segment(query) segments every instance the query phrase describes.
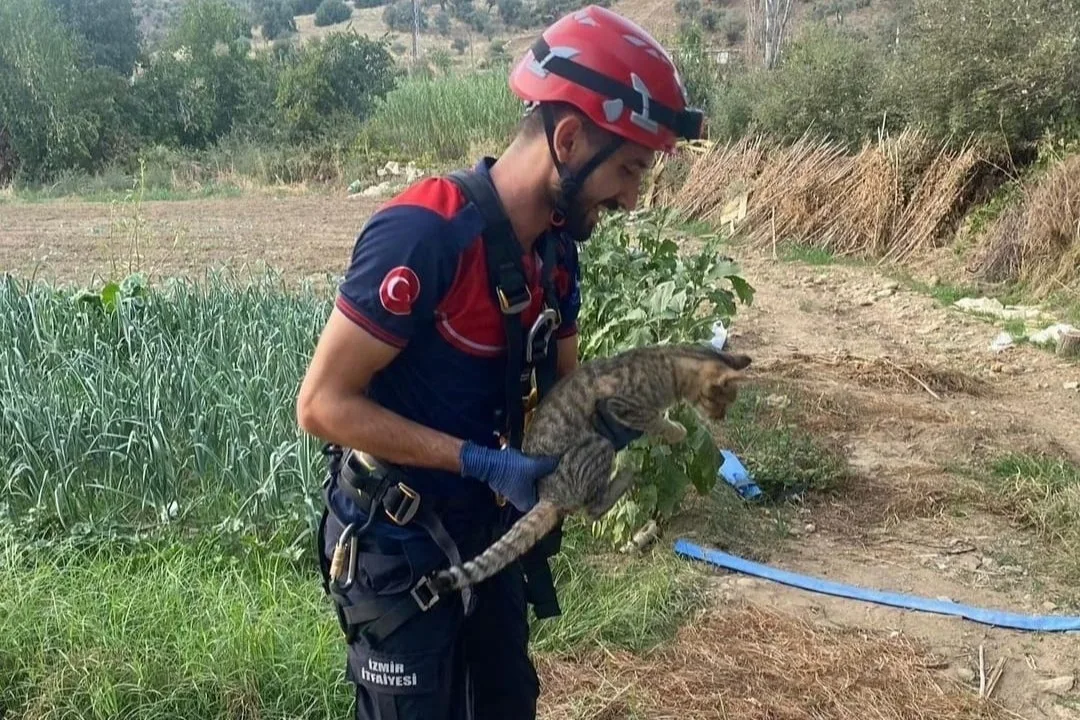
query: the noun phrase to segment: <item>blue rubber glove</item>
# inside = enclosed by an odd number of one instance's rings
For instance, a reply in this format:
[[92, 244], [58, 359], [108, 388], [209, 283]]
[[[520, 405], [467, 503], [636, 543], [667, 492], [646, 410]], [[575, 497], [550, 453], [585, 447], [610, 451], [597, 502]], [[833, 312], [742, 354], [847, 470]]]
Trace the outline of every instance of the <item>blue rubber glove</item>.
[[558, 464], [558, 458], [534, 457], [528, 456], [512, 448], [498, 450], [481, 446], [467, 440], [460, 452], [461, 474], [485, 482], [493, 491], [506, 498], [521, 512], [526, 512], [537, 503], [536, 480], [554, 471]]

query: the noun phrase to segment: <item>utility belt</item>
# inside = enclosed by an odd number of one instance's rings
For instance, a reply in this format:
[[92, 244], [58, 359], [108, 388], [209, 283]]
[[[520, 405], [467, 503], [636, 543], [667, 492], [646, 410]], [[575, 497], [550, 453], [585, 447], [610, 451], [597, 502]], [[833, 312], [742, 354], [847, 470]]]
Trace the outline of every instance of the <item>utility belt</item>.
[[[426, 531], [452, 565], [463, 564], [459, 549], [439, 518], [435, 502], [425, 500], [406, 482], [407, 476], [398, 467], [378, 460], [368, 454], [329, 444], [323, 448], [328, 458], [328, 471], [322, 487], [324, 507], [318, 538], [325, 592], [334, 600], [341, 628], [350, 644], [360, 634], [371, 644], [376, 646], [416, 614], [426, 612], [440, 601], [441, 597], [430, 583], [437, 569], [426, 573], [404, 594], [385, 596], [350, 593], [356, 581], [359, 539], [377, 522], [388, 522], [401, 527], [416, 525]], [[526, 597], [539, 618], [560, 614], [547, 557], [561, 549], [561, 531], [551, 534], [520, 561], [526, 577]], [[348, 496], [366, 515], [363, 522], [344, 523], [335, 513], [329, 496], [333, 486]], [[335, 546], [332, 559], [327, 563], [322, 548], [327, 524], [331, 517], [343, 527]], [[512, 505], [506, 504], [500, 511], [499, 535], [519, 517]], [[466, 586], [461, 592], [465, 615], [471, 614], [474, 606], [474, 589]]]

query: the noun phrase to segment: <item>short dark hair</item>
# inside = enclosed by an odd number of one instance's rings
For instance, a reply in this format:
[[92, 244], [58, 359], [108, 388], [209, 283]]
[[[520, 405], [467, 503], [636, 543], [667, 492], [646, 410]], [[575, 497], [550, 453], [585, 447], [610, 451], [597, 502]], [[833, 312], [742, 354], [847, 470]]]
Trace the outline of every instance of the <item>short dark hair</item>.
[[538, 103], [529, 107], [521, 119], [518, 126], [518, 135], [527, 138], [543, 136], [545, 131], [541, 105], [545, 105], [551, 108], [553, 117], [556, 124], [568, 115], [572, 114], [577, 116], [582, 122], [587, 137], [591, 143], [599, 145], [606, 143], [611, 137], [611, 133], [600, 127], [583, 112], [570, 103], [559, 101]]

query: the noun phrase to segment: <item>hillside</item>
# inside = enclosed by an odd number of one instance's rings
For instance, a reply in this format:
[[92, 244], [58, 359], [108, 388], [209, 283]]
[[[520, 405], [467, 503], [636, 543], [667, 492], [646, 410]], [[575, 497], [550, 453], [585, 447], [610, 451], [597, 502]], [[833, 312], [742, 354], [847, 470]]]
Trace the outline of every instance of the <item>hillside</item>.
[[[520, 55], [544, 25], [540, 22], [508, 26], [499, 7], [509, 7], [508, 15], [515, 15], [515, 8], [538, 8], [537, 0], [504, 0], [500, 2], [472, 2], [473, 22], [462, 21], [453, 8], [465, 6], [463, 2], [440, 3], [434, 0], [422, 0], [422, 27], [419, 37], [419, 54], [437, 66], [483, 67], [492, 61]], [[747, 52], [748, 3], [732, 0], [614, 0], [609, 6], [642, 25], [660, 40], [674, 47], [681, 28], [694, 26], [702, 32], [707, 47], [716, 51], [727, 50], [737, 56]], [[796, 35], [800, 27], [813, 20], [845, 25], [870, 34], [891, 37], [896, 31], [895, 19], [910, 0], [793, 0], [788, 37]], [[314, 13], [294, 15], [296, 30], [281, 37], [279, 41], [301, 43], [336, 32], [353, 31], [374, 37], [387, 36], [396, 57], [405, 62], [411, 58], [413, 41], [411, 26], [391, 29], [384, 18], [390, 4], [359, 8], [354, 0], [346, 0], [351, 16], [345, 21], [320, 27], [316, 23]], [[185, 0], [135, 0], [142, 32], [152, 41], [161, 37], [167, 24]], [[231, 0], [251, 16], [253, 47], [265, 47], [272, 42], [264, 38], [255, 18], [259, 4], [273, 0]], [[545, 0], [543, 7], [547, 17], [555, 17], [574, 5], [556, 0]], [[410, 0], [398, 0], [408, 21]]]

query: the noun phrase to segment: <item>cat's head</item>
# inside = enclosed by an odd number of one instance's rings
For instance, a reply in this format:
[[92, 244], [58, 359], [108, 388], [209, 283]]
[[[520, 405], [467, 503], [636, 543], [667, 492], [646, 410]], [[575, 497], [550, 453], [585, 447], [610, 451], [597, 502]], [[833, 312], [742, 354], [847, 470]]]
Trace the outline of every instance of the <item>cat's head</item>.
[[738, 385], [746, 379], [742, 371], [751, 364], [751, 359], [748, 355], [716, 350], [706, 346], [695, 353], [692, 367], [687, 368], [692, 378], [688, 388], [687, 399], [713, 420], [724, 420], [728, 407], [736, 401]]

